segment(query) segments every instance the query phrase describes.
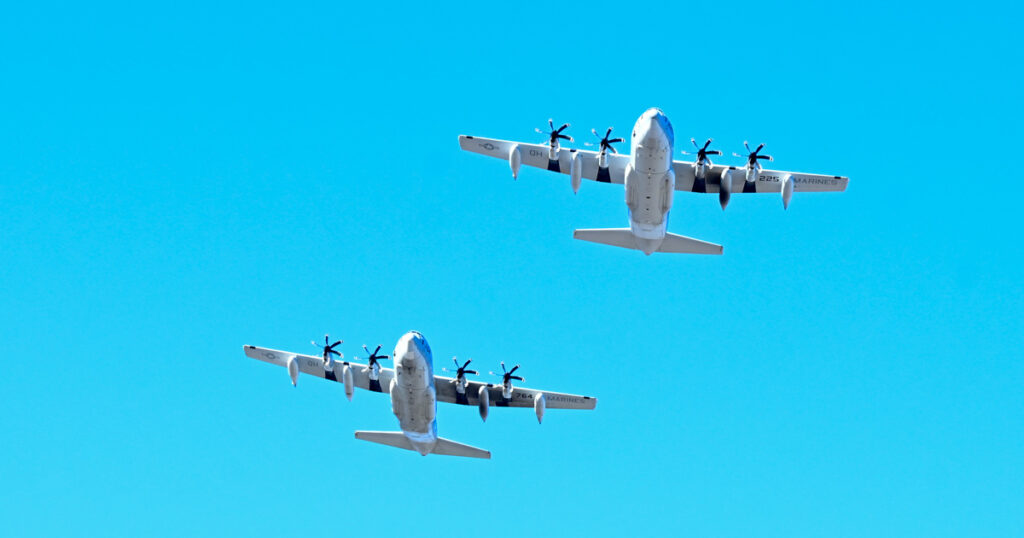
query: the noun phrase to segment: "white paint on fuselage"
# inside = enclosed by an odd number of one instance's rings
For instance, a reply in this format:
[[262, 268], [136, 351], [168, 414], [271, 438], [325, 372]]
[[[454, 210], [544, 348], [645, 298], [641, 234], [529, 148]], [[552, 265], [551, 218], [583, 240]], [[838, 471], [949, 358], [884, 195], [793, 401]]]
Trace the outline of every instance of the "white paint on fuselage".
[[672, 205], [675, 177], [672, 164], [674, 133], [668, 118], [657, 108], [651, 108], [644, 112], [636, 122], [631, 136], [631, 159], [626, 168], [625, 179], [626, 200], [629, 211], [630, 227], [639, 248], [647, 254], [655, 252], [664, 240], [667, 230], [668, 213]]
[[395, 377], [390, 390], [393, 411], [399, 422], [401, 430], [418, 452], [424, 455], [429, 454], [437, 443], [436, 408], [436, 399], [431, 350], [425, 338], [419, 332], [411, 331], [402, 336], [398, 342], [392, 355], [395, 369]]

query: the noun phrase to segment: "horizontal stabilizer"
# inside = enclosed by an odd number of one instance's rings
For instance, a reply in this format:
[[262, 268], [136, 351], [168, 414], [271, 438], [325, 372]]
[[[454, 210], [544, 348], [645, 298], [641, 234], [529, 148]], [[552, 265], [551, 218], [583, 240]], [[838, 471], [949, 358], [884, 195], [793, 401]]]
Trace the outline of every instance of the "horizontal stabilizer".
[[657, 252], [676, 253], [686, 253], [697, 254], [720, 255], [723, 253], [723, 247], [720, 245], [674, 234], [667, 234]]
[[437, 443], [431, 453], [433, 454], [455, 456], [486, 459], [490, 459], [491, 455], [490, 451], [485, 450], [467, 445], [458, 443], [444, 438], [439, 438]]
[[395, 447], [413, 451], [415, 450], [408, 438], [401, 432], [369, 431], [355, 431], [355, 439], [363, 440], [371, 442]]
[[[439, 438], [430, 454], [466, 457], [486, 459], [490, 459], [492, 455], [489, 451], [462, 444], [447, 439]], [[355, 439], [362, 440], [412, 451], [417, 451], [406, 436], [401, 432], [371, 431], [355, 431]]]
[[636, 250], [640, 250], [634, 238], [632, 231], [628, 228], [609, 228], [607, 229], [578, 229], [574, 231], [573, 238], [581, 240]]
[[581, 240], [636, 250], [647, 252], [704, 254], [719, 255], [723, 252], [722, 246], [716, 244], [674, 234], [667, 234], [659, 246], [655, 250], [656, 240], [644, 239], [638, 239], [629, 228], [611, 228], [607, 229], [579, 229], [574, 231], [574, 238]]

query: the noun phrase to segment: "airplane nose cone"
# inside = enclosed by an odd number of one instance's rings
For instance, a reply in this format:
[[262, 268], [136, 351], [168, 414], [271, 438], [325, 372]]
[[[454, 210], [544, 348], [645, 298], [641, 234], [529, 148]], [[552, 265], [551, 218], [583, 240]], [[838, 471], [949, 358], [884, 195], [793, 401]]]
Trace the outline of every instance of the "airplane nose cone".
[[402, 338], [396, 346], [396, 354], [418, 354], [418, 351], [415, 339], [415, 335], [412, 333], [408, 333], [402, 337]]

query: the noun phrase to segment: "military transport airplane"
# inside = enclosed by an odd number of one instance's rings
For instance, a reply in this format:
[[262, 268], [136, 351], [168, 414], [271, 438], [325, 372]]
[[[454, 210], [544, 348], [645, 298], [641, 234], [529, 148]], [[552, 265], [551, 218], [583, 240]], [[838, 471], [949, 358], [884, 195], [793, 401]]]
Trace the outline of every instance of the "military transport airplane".
[[573, 141], [565, 132], [568, 122], [557, 129], [549, 119], [550, 131], [536, 130], [549, 138], [544, 144], [532, 144], [462, 135], [458, 139], [463, 150], [508, 160], [515, 178], [522, 164], [570, 175], [572, 189], [577, 192], [583, 178], [605, 183], [624, 184], [630, 228], [575, 230], [574, 237], [581, 240], [640, 250], [649, 255], [654, 252], [722, 254], [722, 246], [695, 239], [667, 233], [668, 214], [673, 202], [673, 191], [687, 191], [703, 193], [719, 193], [720, 203], [724, 211], [732, 193], [780, 193], [786, 209], [794, 192], [845, 191], [848, 181], [847, 177], [768, 170], [761, 167], [760, 161], [773, 159], [761, 153], [764, 143], [752, 151], [746, 143], [747, 155], [735, 155], [748, 161], [741, 167], [713, 164], [707, 156], [722, 155], [721, 151], [708, 149], [711, 138], [701, 147], [691, 138], [696, 150], [694, 162], [673, 161], [674, 133], [671, 123], [661, 110], [652, 108], [644, 112], [636, 122], [631, 135], [631, 155], [618, 154], [613, 145], [625, 139], [610, 139], [611, 127], [601, 139], [598, 151], [560, 148], [560, 140]]
[[326, 335], [324, 345], [312, 343], [322, 350], [319, 357], [246, 345], [243, 350], [248, 357], [286, 367], [293, 385], [297, 383], [300, 372], [344, 384], [345, 394], [350, 401], [355, 388], [390, 394], [392, 409], [400, 425], [401, 432], [355, 431], [355, 438], [418, 452], [423, 455], [435, 454], [490, 459], [489, 451], [438, 437], [435, 415], [437, 402], [477, 406], [482, 419], [486, 421], [491, 406], [533, 408], [539, 423], [547, 409], [595, 409], [596, 398], [512, 386], [512, 380], [525, 381], [516, 374], [519, 365], [507, 371], [502, 363], [501, 383], [494, 384], [468, 380], [466, 376], [478, 373], [467, 368], [470, 361], [460, 365], [456, 360], [455, 378], [434, 375], [431, 349], [425, 338], [414, 330], [402, 336], [394, 350], [394, 369], [380, 367], [379, 361], [389, 357], [378, 355], [381, 346], [372, 352], [363, 346], [368, 354], [366, 365], [342, 360], [343, 356], [335, 349], [342, 341], [331, 342]]

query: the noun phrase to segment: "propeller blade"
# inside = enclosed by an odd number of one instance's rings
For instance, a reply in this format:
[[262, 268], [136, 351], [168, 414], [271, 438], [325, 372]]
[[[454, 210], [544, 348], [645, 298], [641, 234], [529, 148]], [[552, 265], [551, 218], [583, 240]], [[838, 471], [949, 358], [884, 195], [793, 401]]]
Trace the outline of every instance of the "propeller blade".
[[738, 154], [739, 153], [733, 152], [732, 155], [736, 157], [745, 158], [746, 158], [746, 156]]
[[547, 133], [539, 128], [535, 128], [535, 131], [538, 133], [543, 134], [547, 134]]
[[592, 128], [591, 131], [593, 135], [599, 138], [601, 137], [599, 136], [596, 130], [597, 129]]
[[612, 131], [613, 130], [610, 126], [607, 130], [605, 135], [604, 138], [607, 139]]
[[551, 118], [549, 118], [549, 126], [552, 131], [555, 130], [553, 124], [553, 119]]
[[743, 143], [748, 152], [753, 152], [750, 149], [747, 141], [744, 141]]
[[617, 154], [617, 150], [614, 147], [614, 146], [609, 145], [608, 147], [613, 153]]
[[525, 379], [519, 376], [510, 376], [510, 379], [518, 380], [519, 381], [525, 381]]
[[520, 365], [517, 365], [511, 369], [508, 373], [511, 374], [515, 372], [516, 370], [520, 368]]
[[611, 144], [618, 143], [626, 141], [623, 139], [625, 138], [617, 138], [608, 141], [610, 145]]
[[712, 140], [713, 139], [709, 138], [704, 145], [702, 149], [707, 150], [708, 147], [712, 141]]
[[571, 142], [575, 140], [570, 136], [566, 135], [558, 134], [557, 137], [558, 138], [567, 140]]
[[467, 374], [477, 375], [478, 373], [477, 371], [473, 370], [465, 370], [464, 373]]
[[723, 153], [719, 150], [710, 150], [705, 152], [708, 155], [723, 155]]
[[691, 142], [694, 146], [695, 148], [699, 149], [699, 147], [696, 142], [695, 139], [696, 138], [691, 138]]
[[760, 155], [756, 156], [757, 159], [761, 159], [766, 160], [773, 161], [773, 160], [772, 156], [768, 155]]
[[339, 340], [332, 344], [331, 344], [330, 348], [332, 348], [332, 349], [337, 346], [343, 342], [342, 340]]
[[560, 133], [564, 130], [570, 126], [570, 124], [568, 123], [566, 123], [561, 126], [561, 127], [557, 129], [557, 132]]
[[761, 143], [753, 153], [755, 153], [755, 154], [761, 151], [765, 145], [764, 143]]

